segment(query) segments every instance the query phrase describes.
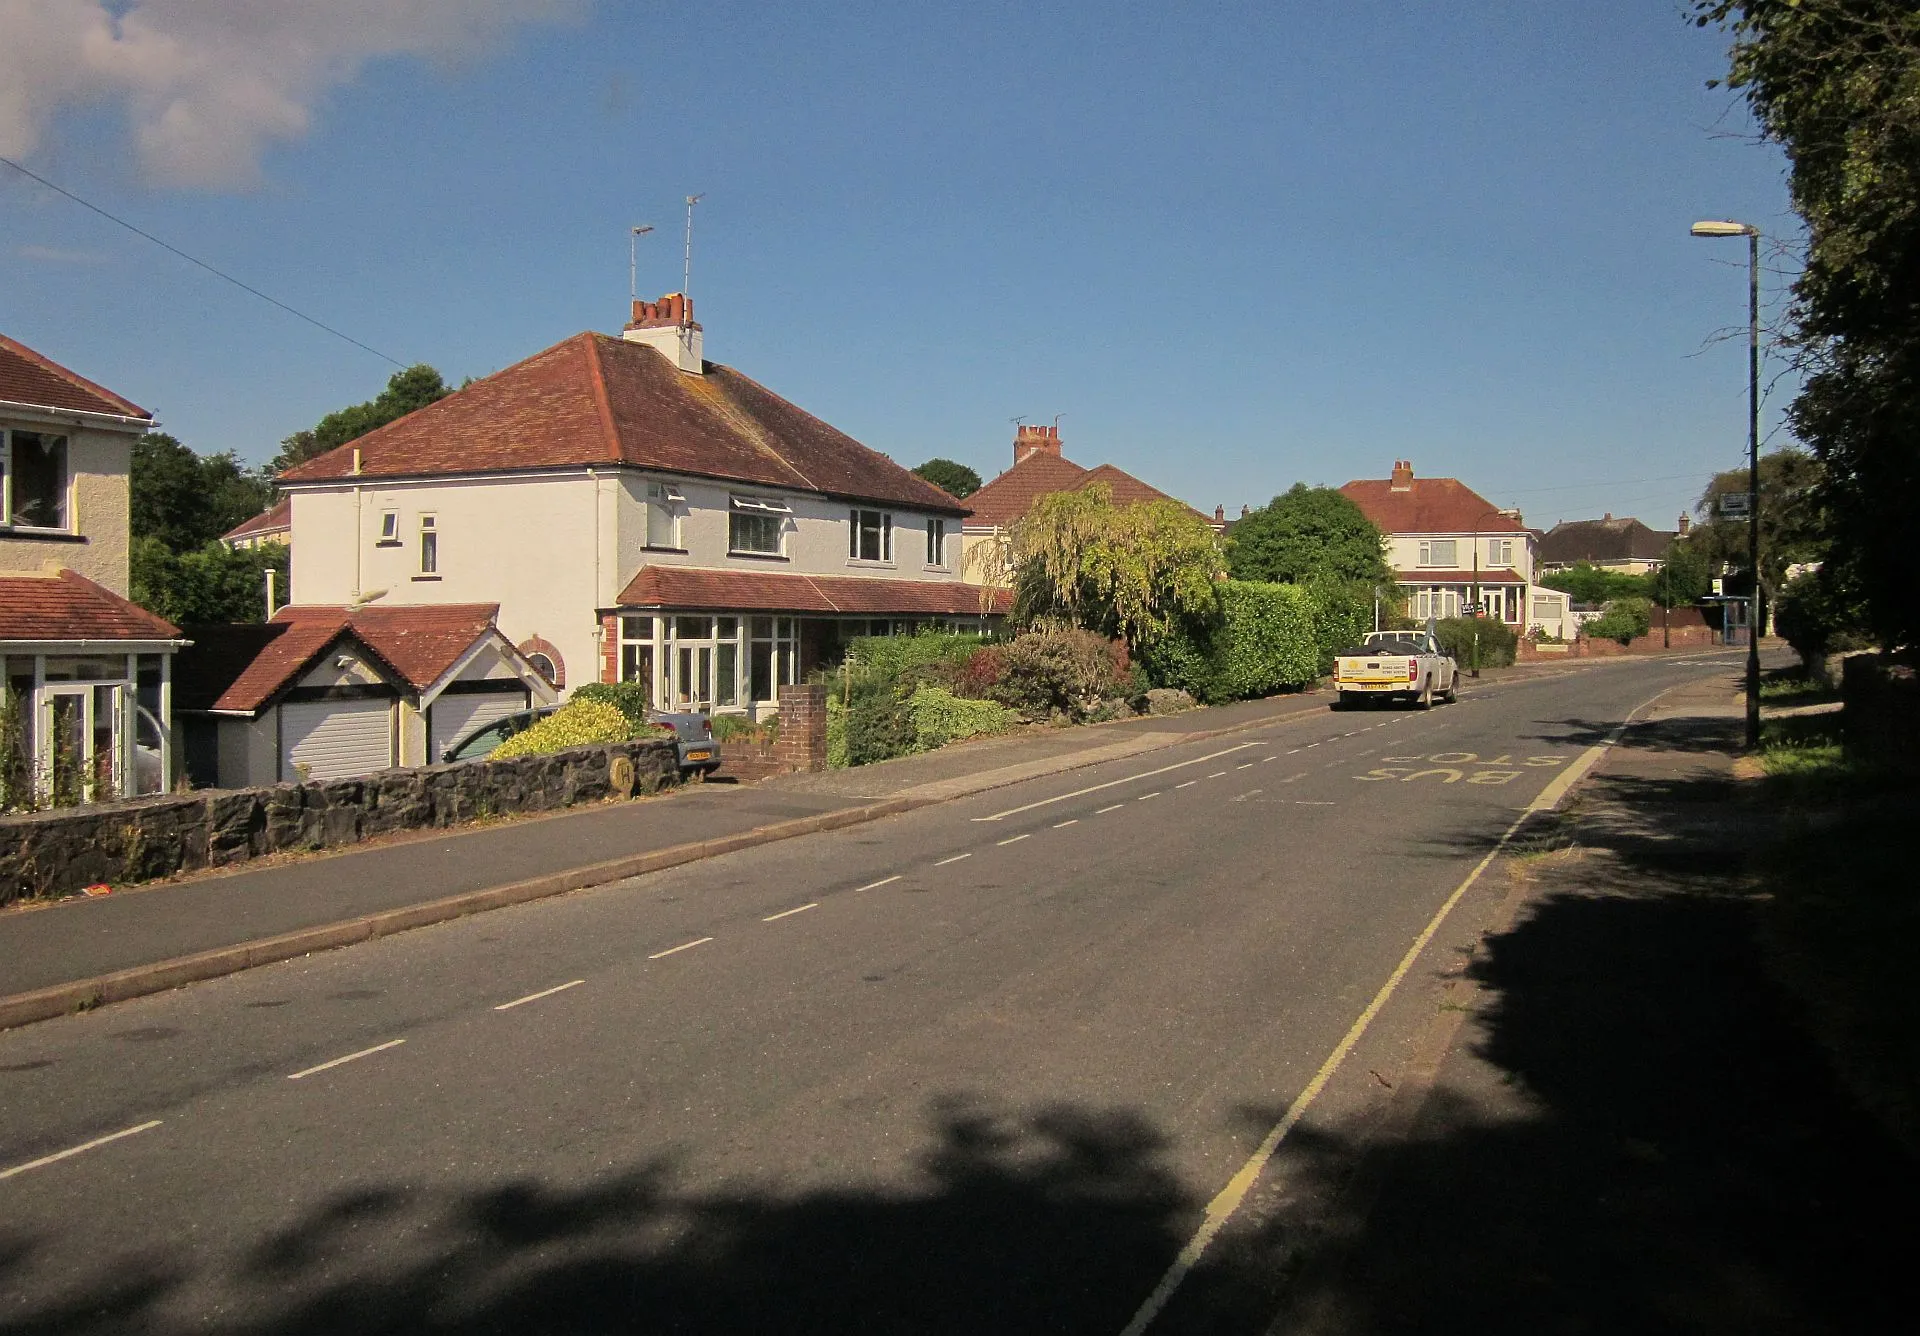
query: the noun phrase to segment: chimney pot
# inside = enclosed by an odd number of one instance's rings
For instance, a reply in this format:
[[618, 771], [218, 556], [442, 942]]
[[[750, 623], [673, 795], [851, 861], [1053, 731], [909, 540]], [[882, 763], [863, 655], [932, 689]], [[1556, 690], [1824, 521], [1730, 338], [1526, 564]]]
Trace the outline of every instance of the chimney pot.
[[1223, 504], [1217, 504], [1214, 517], [1216, 521], [1224, 521], [1225, 517], [1225, 510]]
[[1250, 514], [1250, 506], [1246, 504], [1243, 504], [1241, 510], [1241, 517], [1244, 518]]
[[1414, 479], [1410, 460], [1396, 460], [1390, 481], [1390, 491], [1410, 491]]

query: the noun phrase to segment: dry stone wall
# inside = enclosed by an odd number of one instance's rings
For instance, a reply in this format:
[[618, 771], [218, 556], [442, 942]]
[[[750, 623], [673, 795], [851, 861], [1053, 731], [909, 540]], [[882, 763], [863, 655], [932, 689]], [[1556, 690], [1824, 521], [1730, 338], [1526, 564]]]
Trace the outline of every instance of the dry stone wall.
[[339, 847], [396, 831], [448, 826], [489, 816], [556, 810], [582, 803], [654, 792], [680, 781], [672, 742], [644, 740], [572, 749], [552, 754], [383, 771], [362, 778], [165, 796], [0, 817], [0, 906], [26, 897], [64, 894], [100, 883], [115, 887], [201, 868], [229, 866], [269, 854]]

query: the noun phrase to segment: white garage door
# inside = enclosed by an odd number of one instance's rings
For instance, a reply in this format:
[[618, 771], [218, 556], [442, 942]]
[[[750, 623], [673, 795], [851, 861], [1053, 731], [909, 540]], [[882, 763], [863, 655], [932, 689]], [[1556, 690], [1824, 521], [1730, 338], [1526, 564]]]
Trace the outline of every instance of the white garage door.
[[294, 703], [281, 706], [281, 778], [292, 781], [301, 773], [296, 767], [305, 766], [308, 779], [323, 780], [354, 777], [391, 766], [391, 700], [370, 699]]
[[469, 732], [527, 708], [525, 690], [510, 692], [441, 695], [430, 705], [431, 737], [428, 760], [432, 764], [439, 763], [445, 750]]

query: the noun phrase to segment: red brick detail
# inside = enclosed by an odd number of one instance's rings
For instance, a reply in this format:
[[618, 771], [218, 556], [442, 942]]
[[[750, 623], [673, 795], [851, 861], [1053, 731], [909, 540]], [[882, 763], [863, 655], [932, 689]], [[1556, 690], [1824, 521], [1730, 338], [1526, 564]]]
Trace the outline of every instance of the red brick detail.
[[1013, 461], [1016, 465], [1035, 453], [1043, 453], [1058, 457], [1063, 453], [1058, 426], [1018, 425], [1013, 448]]
[[617, 614], [606, 614], [601, 617], [600, 681], [604, 683], [615, 683], [619, 681], [619, 623]]
[[632, 318], [626, 329], [670, 327], [700, 328], [692, 319], [692, 306], [690, 297], [680, 293], [671, 293], [663, 296], [657, 301], [634, 300], [632, 304]]
[[774, 756], [786, 768], [794, 771], [811, 772], [825, 770], [827, 763], [827, 694], [824, 685], [794, 685], [779, 687], [780, 733], [774, 748]]
[[545, 656], [551, 663], [555, 671], [552, 685], [558, 688], [564, 688], [566, 684], [566, 668], [563, 656], [556, 645], [544, 638], [536, 635], [516, 646], [522, 655], [530, 657], [537, 653]]

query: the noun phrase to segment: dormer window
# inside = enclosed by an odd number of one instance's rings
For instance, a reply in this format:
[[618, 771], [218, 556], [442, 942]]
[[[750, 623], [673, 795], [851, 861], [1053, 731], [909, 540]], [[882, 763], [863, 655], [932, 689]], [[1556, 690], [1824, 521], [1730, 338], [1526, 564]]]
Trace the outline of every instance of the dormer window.
[[66, 531], [71, 529], [69, 502], [68, 440], [64, 435], [28, 430], [0, 430], [0, 523], [13, 527]]
[[771, 498], [735, 495], [730, 498], [729, 531], [729, 546], [731, 554], [757, 556], [782, 556], [782, 536], [786, 517], [791, 514], [791, 508], [784, 502]]

